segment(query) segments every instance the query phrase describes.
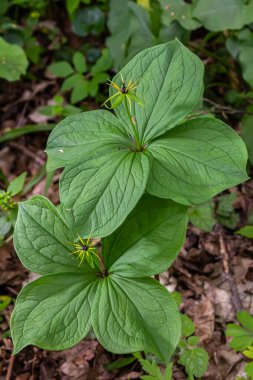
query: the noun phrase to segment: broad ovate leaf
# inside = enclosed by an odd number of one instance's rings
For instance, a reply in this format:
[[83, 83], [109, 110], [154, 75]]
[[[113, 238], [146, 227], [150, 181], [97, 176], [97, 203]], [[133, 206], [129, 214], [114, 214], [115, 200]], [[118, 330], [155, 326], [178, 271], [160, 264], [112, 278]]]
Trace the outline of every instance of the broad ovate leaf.
[[193, 5], [188, 3], [183, 0], [160, 0], [160, 4], [162, 9], [162, 20], [163, 24], [169, 26], [176, 21], [182, 25], [182, 27], [188, 30], [193, 30], [201, 27], [201, 23], [193, 17], [192, 13]]
[[25, 74], [28, 66], [28, 61], [24, 50], [19, 46], [15, 44], [10, 44], [0, 37], [0, 78], [3, 78], [8, 81], [15, 81], [19, 79], [21, 75]]
[[14, 232], [14, 246], [21, 262], [30, 270], [39, 274], [47, 274], [57, 272], [73, 272], [78, 270], [78, 264], [76, 258], [70, 254], [74, 249], [69, 243], [74, 241], [76, 238], [69, 229], [55, 207], [49, 200], [41, 196], [35, 196], [26, 202], [19, 203], [19, 210]]
[[[137, 81], [136, 95], [143, 100], [144, 105], [142, 107], [133, 102], [131, 111], [134, 116], [139, 134], [144, 143], [148, 143], [153, 138], [158, 136], [173, 128], [180, 122], [193, 110], [198, 106], [202, 94], [203, 86], [203, 65], [199, 58], [177, 40], [171, 42], [153, 47], [145, 50], [137, 55], [114, 77], [113, 81], [120, 86], [122, 76], [127, 85], [132, 80], [133, 82]], [[116, 114], [120, 120], [125, 125], [127, 118], [126, 112], [123, 104], [115, 109]], [[112, 87], [110, 95], [116, 93]]]
[[11, 317], [11, 328], [15, 354], [28, 345], [32, 344], [44, 349], [55, 350], [63, 350], [71, 347], [76, 344], [86, 336], [91, 326], [91, 304], [96, 291], [97, 278], [95, 274], [92, 275], [72, 273], [59, 273], [45, 276], [27, 285], [20, 293], [17, 299], [14, 310]]
[[71, 227], [84, 236], [106, 236], [113, 232], [125, 219], [135, 206], [138, 201], [144, 193], [149, 172], [149, 164], [148, 159], [145, 154], [126, 151], [118, 151], [96, 158], [82, 162], [64, 170], [61, 180], [60, 189], [61, 201], [63, 205], [63, 211]]
[[202, 0], [196, 0], [194, 3], [192, 15], [202, 23], [206, 29], [213, 31], [222, 31], [228, 29], [240, 29], [243, 25], [243, 21], [244, 0], [214, 0], [210, 1]]
[[124, 276], [129, 277], [136, 277], [149, 276], [163, 271], [167, 269], [175, 259], [184, 242], [187, 222], [187, 207], [180, 205], [168, 200], [153, 197], [147, 194], [141, 200], [125, 221], [112, 235], [107, 237], [102, 240], [103, 248], [103, 255], [107, 268], [110, 273], [119, 273]]
[[150, 278], [140, 278], [136, 279], [124, 278], [116, 275], [112, 275], [100, 282], [94, 301], [92, 312], [92, 325], [97, 338], [104, 347], [111, 352], [123, 354], [143, 350], [154, 353], [159, 356], [162, 361], [168, 362], [180, 338], [181, 328], [180, 317], [175, 303], [167, 290], [156, 281]]
[[123, 127], [112, 113], [104, 110], [100, 110], [96, 111], [91, 111], [70, 116], [66, 118], [57, 125], [49, 136], [46, 152], [48, 156], [47, 169], [50, 170], [75, 164], [81, 160], [85, 161], [91, 157], [98, 155], [104, 154], [110, 150], [119, 149], [123, 144], [124, 148], [127, 142]]
[[236, 185], [248, 179], [246, 171], [247, 157], [246, 147], [241, 139], [232, 129], [222, 122], [216, 119], [199, 117], [188, 121], [175, 128], [160, 139], [156, 140], [150, 144], [147, 150], [152, 158], [151, 171], [147, 187], [147, 191], [151, 194], [163, 198], [172, 199], [180, 203], [187, 204], [198, 204], [206, 201], [218, 193], [228, 188]]

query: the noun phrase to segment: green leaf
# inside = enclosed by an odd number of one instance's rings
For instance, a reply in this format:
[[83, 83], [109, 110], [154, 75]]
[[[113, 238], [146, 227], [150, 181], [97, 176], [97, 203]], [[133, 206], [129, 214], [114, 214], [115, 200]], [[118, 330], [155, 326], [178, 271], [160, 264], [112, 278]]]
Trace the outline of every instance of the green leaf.
[[91, 70], [91, 74], [94, 75], [107, 71], [111, 68], [112, 64], [112, 60], [108, 49], [106, 48], [102, 50], [102, 53], [98, 60], [96, 61], [95, 65], [92, 66]]
[[76, 71], [80, 73], [83, 73], [87, 71], [87, 67], [85, 59], [82, 53], [78, 51], [74, 53], [73, 59], [73, 63]]
[[249, 349], [243, 351], [243, 354], [248, 358], [253, 359], [253, 352], [252, 347], [253, 346], [249, 347]]
[[[8, 217], [8, 214], [4, 212], [0, 212], [0, 240], [4, 239], [5, 237], [11, 229], [12, 227], [12, 225]], [[0, 245], [1, 247], [1, 243]]]
[[[252, 165], [253, 165], [253, 116], [251, 115], [246, 115], [242, 120], [242, 126], [241, 124], [242, 132], [242, 136], [247, 147], [249, 156], [249, 160]], [[249, 109], [249, 110], [253, 111], [253, 107]]]
[[105, 73], [97, 73], [89, 82], [89, 88], [90, 96], [95, 97], [97, 95], [99, 87], [99, 84], [104, 83], [107, 81], [108, 77], [109, 76]]
[[[110, 0], [110, 10], [108, 20], [108, 26], [111, 33], [111, 36], [107, 38], [106, 42], [113, 60], [114, 67], [119, 69], [138, 53], [144, 49], [156, 45], [157, 41], [152, 31], [151, 13], [150, 13], [142, 6], [131, 1], [119, 0]], [[160, 19], [159, 15], [157, 19], [160, 27]]]
[[160, 139], [158, 139], [151, 143], [147, 150], [153, 158], [149, 180], [147, 186], [147, 191], [153, 195], [164, 198], [170, 198], [180, 203], [187, 204], [198, 204], [204, 202], [225, 189], [236, 185], [248, 179], [246, 171], [247, 153], [245, 146], [240, 138], [234, 131], [221, 121], [211, 118], [203, 118], [199, 117], [188, 121], [175, 128]]
[[5, 79], [9, 81], [15, 81], [19, 79], [21, 75], [25, 74], [28, 66], [28, 61], [25, 53], [23, 49], [19, 46], [12, 44], [7, 43], [4, 39], [0, 37], [0, 77]]
[[10, 303], [11, 303], [12, 299], [10, 296], [4, 295], [0, 295], [0, 313], [5, 309], [7, 308]]
[[82, 0], [66, 0], [66, 7], [69, 14], [72, 15], [77, 8], [78, 8], [81, 1]]
[[72, 23], [72, 28], [74, 33], [75, 33], [79, 36], [84, 37], [90, 34], [97, 36], [98, 35], [104, 30], [105, 16], [103, 12], [100, 8], [96, 7], [86, 7], [86, 8], [78, 10], [76, 13]]
[[237, 351], [242, 351], [248, 348], [253, 342], [253, 334], [242, 327], [238, 325], [232, 324], [227, 324], [226, 336], [232, 337], [234, 338], [230, 341], [229, 346]]
[[252, 64], [253, 54], [253, 46], [243, 46], [239, 55], [239, 60], [241, 64], [243, 72], [243, 77], [245, 80], [245, 81], [249, 83], [252, 88], [253, 86], [253, 76], [251, 64]]
[[79, 82], [80, 78], [83, 78], [83, 76], [78, 73], [75, 73], [65, 79], [63, 82], [61, 87], [61, 91], [66, 91], [71, 89]]
[[61, 178], [60, 185], [60, 196], [64, 209], [64, 213], [70, 225], [79, 233], [85, 236], [98, 236], [102, 237], [110, 234], [121, 224], [132, 210], [144, 192], [149, 172], [149, 165], [147, 157], [143, 154], [124, 151], [107, 153], [106, 155], [79, 163], [65, 169]]
[[180, 314], [181, 318], [182, 330], [182, 335], [183, 337], [187, 337], [191, 335], [195, 332], [195, 326], [191, 318], [184, 314]]
[[253, 317], [248, 313], [250, 312], [245, 311], [241, 311], [237, 313], [237, 318], [243, 327], [248, 330], [253, 334]]
[[79, 76], [79, 81], [76, 81], [73, 88], [71, 95], [71, 103], [74, 104], [88, 97], [89, 93], [89, 82], [85, 80], [83, 76], [80, 73]]
[[[193, 54], [177, 40], [150, 48], [140, 53], [131, 60], [112, 80], [119, 85], [121, 82], [121, 74], [127, 84], [130, 80], [137, 81], [139, 86], [136, 90], [136, 95], [143, 100], [145, 106], [141, 107], [134, 103], [132, 107], [132, 113], [134, 114], [141, 138], [147, 143], [153, 138], [158, 136], [173, 128], [185, 118], [199, 103], [202, 93], [203, 85], [202, 81], [203, 75], [203, 65], [197, 56]], [[124, 106], [122, 105], [115, 109], [115, 112], [123, 124], [128, 120]], [[114, 94], [114, 90], [110, 87], [110, 96]], [[159, 75], [155, 74], [159, 71]]]
[[107, 366], [105, 366], [108, 371], [112, 371], [116, 369], [124, 367], [136, 361], [136, 358], [134, 357], [128, 357], [124, 358], [117, 360], [116, 361], [106, 365]]
[[249, 225], [250, 226], [245, 226], [237, 231], [235, 232], [238, 234], [244, 236], [248, 238], [252, 238], [253, 240], [253, 226]]
[[110, 273], [119, 273], [124, 276], [131, 277], [137, 277], [148, 276], [162, 272], [168, 268], [175, 259], [184, 242], [185, 238], [187, 222], [187, 208], [170, 201], [160, 199], [147, 195], [145, 195], [125, 221], [112, 235], [102, 240], [104, 259]]
[[99, 156], [104, 154], [110, 150], [118, 150], [125, 142], [125, 148], [127, 140], [123, 132], [123, 126], [119, 124], [115, 116], [110, 112], [102, 110], [97, 110], [74, 115], [65, 119], [58, 124], [50, 135], [47, 144], [46, 152], [48, 156], [47, 166], [47, 170], [51, 171], [57, 168], [72, 165], [74, 165], [82, 160], [85, 162], [88, 159], [97, 155]]
[[172, 373], [173, 363], [170, 363], [167, 367], [165, 371], [164, 378], [164, 380], [172, 380]]
[[131, 16], [129, 6], [129, 2], [125, 0], [110, 0], [110, 3], [108, 19], [108, 27], [111, 35], [106, 39], [106, 45], [108, 46], [113, 62], [114, 68], [119, 69], [125, 60], [126, 49], [127, 43], [131, 33], [130, 30], [130, 21]]
[[31, 344], [36, 345], [44, 349], [57, 350], [63, 350], [71, 347], [76, 344], [86, 336], [91, 326], [91, 303], [95, 295], [97, 278], [95, 274], [91, 275], [74, 273], [53, 273], [55, 274], [45, 276], [29, 284], [22, 290], [17, 299], [14, 310], [11, 317], [11, 324], [12, 336], [14, 344], [14, 354], [17, 354], [24, 347]]
[[26, 178], [27, 172], [24, 172], [13, 180], [11, 181], [7, 189], [7, 192], [14, 196], [18, 194], [22, 191], [24, 184]]
[[206, 351], [202, 348], [196, 347], [198, 348], [193, 348], [185, 351], [181, 353], [179, 363], [183, 365], [188, 375], [192, 375], [198, 378], [199, 378], [204, 375], [207, 370], [208, 366], [208, 355]]
[[32, 133], [36, 133], [42, 131], [50, 131], [54, 128], [54, 124], [37, 124], [33, 125], [27, 125], [23, 127], [19, 128], [16, 128], [6, 132], [2, 135], [0, 137], [0, 144], [4, 142], [12, 140], [24, 135]]
[[194, 3], [193, 17], [197, 18], [203, 24], [206, 29], [213, 31], [222, 31], [228, 29], [240, 29], [243, 25], [243, 0], [212, 0], [210, 3], [205, 0], [196, 0]]
[[241, 336], [233, 338], [229, 344], [230, 347], [237, 351], [242, 351], [249, 347], [249, 346], [253, 344], [253, 336], [245, 335], [241, 335]]
[[171, 293], [172, 298], [173, 298], [176, 303], [179, 308], [180, 306], [181, 305], [183, 301], [183, 297], [181, 293], [177, 291], [175, 291]]
[[252, 380], [253, 376], [253, 362], [249, 363], [245, 366], [245, 367], [244, 369], [248, 377], [252, 379], [250, 380]]
[[200, 337], [196, 336], [192, 336], [187, 339], [187, 344], [194, 346], [198, 344], [200, 341]]
[[[151, 378], [157, 380], [163, 380], [159, 366], [153, 361], [152, 363], [151, 361], [144, 359], [139, 360], [139, 361], [144, 371], [150, 375], [151, 375]], [[149, 376], [142, 376], [141, 379], [145, 379], [149, 378]]]
[[168, 291], [157, 282], [150, 278], [128, 279], [119, 277], [114, 274], [100, 282], [97, 292], [92, 310], [92, 324], [95, 334], [102, 345], [108, 350], [114, 353], [126, 353], [143, 350], [154, 353], [164, 362], [168, 362], [179, 340], [180, 334], [180, 320], [177, 308]]
[[209, 232], [211, 231], [215, 223], [215, 219], [213, 214], [214, 204], [211, 202], [207, 202], [196, 206], [192, 206], [189, 210], [189, 212], [190, 222], [197, 227], [204, 231]]
[[77, 107], [70, 105], [65, 105], [63, 109], [63, 116], [67, 117], [81, 112], [81, 109]]
[[[149, 12], [141, 6], [131, 1], [128, 1], [128, 5], [130, 13], [130, 17], [129, 24], [130, 35], [126, 45], [126, 51], [127, 57], [125, 63], [134, 57], [138, 53], [149, 47], [156, 45], [156, 39], [152, 32], [151, 18]], [[127, 34], [127, 31], [124, 32]]]
[[233, 337], [240, 337], [246, 335], [250, 336], [253, 334], [248, 331], [247, 331], [242, 327], [238, 325], [234, 324], [229, 324], [227, 325], [226, 336]]
[[193, 17], [192, 13], [193, 9], [193, 5], [189, 4], [182, 0], [160, 0], [162, 11], [162, 20], [163, 24], [169, 26], [172, 22], [176, 21], [180, 23], [182, 27], [189, 30], [193, 30], [199, 27], [201, 27], [201, 23]]
[[220, 195], [218, 201], [219, 201], [218, 206], [216, 209], [216, 217], [218, 222], [228, 228], [234, 229], [237, 225], [239, 221], [239, 215], [235, 212], [234, 207], [234, 203], [237, 197], [237, 193], [228, 193], [230, 194]]
[[78, 271], [78, 264], [76, 258], [70, 254], [73, 250], [69, 242], [74, 242], [77, 236], [74, 236], [58, 213], [57, 209], [53, 206], [49, 200], [41, 196], [34, 196], [33, 198], [19, 204], [19, 210], [14, 232], [14, 242], [15, 248], [20, 260], [26, 268], [34, 272], [41, 274], [48, 274], [58, 272], [73, 272]]
[[74, 72], [73, 68], [72, 67], [68, 62], [64, 61], [60, 61], [49, 65], [48, 70], [57, 77], [60, 78], [64, 78], [68, 76]]

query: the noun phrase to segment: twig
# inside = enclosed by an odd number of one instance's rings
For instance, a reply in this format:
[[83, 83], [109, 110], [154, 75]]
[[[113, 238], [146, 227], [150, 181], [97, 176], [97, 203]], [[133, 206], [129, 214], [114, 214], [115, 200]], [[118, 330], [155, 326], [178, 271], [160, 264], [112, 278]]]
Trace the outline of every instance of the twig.
[[15, 359], [15, 356], [11, 356], [9, 362], [9, 364], [7, 372], [5, 379], [6, 380], [11, 380], [11, 377], [14, 363]]
[[223, 268], [225, 276], [226, 279], [229, 285], [231, 293], [231, 298], [234, 309], [236, 313], [241, 310], [243, 310], [243, 306], [240, 298], [238, 290], [237, 285], [234, 279], [232, 270], [230, 266], [231, 258], [229, 249], [228, 244], [226, 241], [223, 229], [220, 225], [216, 225], [216, 230], [218, 233], [219, 237], [220, 251], [222, 258]]
[[22, 125], [23, 119], [29, 104], [29, 100], [28, 99], [25, 103], [20, 116], [17, 122], [17, 127], [21, 127]]
[[34, 160], [39, 164], [42, 165], [44, 164], [44, 160], [40, 157], [25, 147], [15, 142], [10, 142], [9, 145], [10, 146], [21, 151], [26, 155]]
[[253, 112], [248, 111], [244, 110], [240, 110], [230, 107], [231, 106], [220, 105], [211, 100], [207, 98], [203, 98], [203, 101], [210, 104], [211, 105], [216, 109], [215, 112], [218, 112], [226, 114], [226, 113], [231, 114], [236, 114], [236, 113], [240, 114], [244, 114], [253, 115]]

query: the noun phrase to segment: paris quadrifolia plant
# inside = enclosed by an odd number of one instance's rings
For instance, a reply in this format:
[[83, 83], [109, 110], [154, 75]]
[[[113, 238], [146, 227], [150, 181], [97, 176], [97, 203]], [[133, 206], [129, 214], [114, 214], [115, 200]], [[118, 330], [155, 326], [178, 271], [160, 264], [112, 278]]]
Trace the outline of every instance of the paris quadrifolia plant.
[[149, 352], [158, 356], [164, 363], [168, 363], [181, 337], [181, 318], [172, 296], [153, 276], [168, 269], [177, 256], [185, 240], [188, 206], [203, 203], [222, 191], [246, 180], [247, 151], [240, 137], [227, 125], [213, 117], [194, 116], [200, 107], [203, 94], [203, 65], [201, 60], [176, 40], [168, 43], [150, 48], [138, 54], [114, 77], [109, 87], [109, 98], [105, 105], [113, 110], [103, 109], [76, 114], [66, 118], [56, 126], [49, 137], [46, 150], [48, 156], [47, 171], [64, 168], [60, 180], [60, 205], [56, 207], [47, 198], [36, 196], [19, 204], [19, 211], [14, 236], [15, 249], [24, 267], [42, 276], [25, 286], [19, 294], [11, 320], [11, 327], [15, 353], [30, 344], [49, 350], [63, 350], [75, 345], [85, 337], [92, 328], [98, 340], [107, 350], [117, 354], [141, 351]]

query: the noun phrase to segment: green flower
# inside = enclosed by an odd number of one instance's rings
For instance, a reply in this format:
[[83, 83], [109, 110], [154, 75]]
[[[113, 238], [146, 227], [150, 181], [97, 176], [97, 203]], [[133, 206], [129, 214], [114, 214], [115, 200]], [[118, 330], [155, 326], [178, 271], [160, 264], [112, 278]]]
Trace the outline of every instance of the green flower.
[[[143, 104], [141, 100], [133, 91], [138, 87], [137, 84], [140, 80], [133, 82], [132, 78], [127, 85], [122, 76], [121, 77], [122, 86], [120, 87], [115, 83], [110, 80], [109, 81], [108, 85], [114, 88], [117, 92], [106, 100], [102, 105], [102, 106], [106, 105], [105, 106], [110, 109], [113, 109], [120, 105], [126, 98], [128, 102], [131, 110], [131, 101], [133, 101], [140, 105], [144, 105]], [[111, 106], [106, 106], [109, 101], [111, 102]]]

